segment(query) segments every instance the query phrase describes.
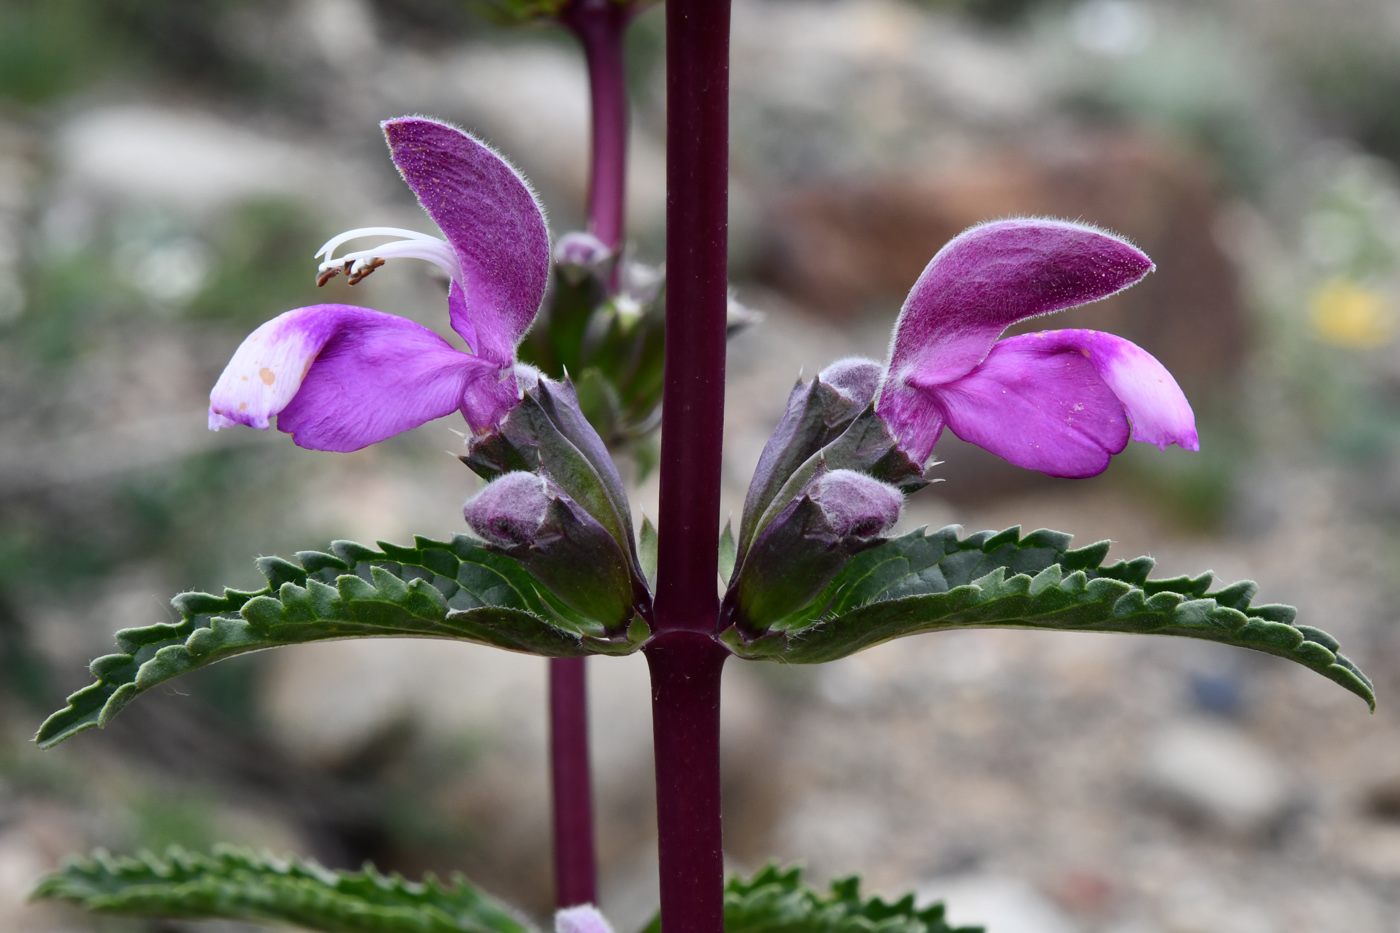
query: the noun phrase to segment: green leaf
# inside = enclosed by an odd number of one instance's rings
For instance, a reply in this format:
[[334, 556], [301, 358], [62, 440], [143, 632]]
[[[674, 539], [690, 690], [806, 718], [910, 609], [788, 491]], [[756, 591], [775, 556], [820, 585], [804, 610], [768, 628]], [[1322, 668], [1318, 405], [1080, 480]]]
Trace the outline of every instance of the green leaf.
[[639, 550], [639, 561], [648, 583], [654, 588], [659, 550], [659, 538], [655, 527], [644, 514], [640, 531]]
[[609, 637], [600, 622], [581, 617], [548, 592], [516, 562], [463, 535], [443, 543], [417, 537], [411, 549], [381, 542], [378, 549], [344, 541], [332, 543], [330, 553], [299, 552], [295, 563], [277, 558], [262, 558], [258, 565], [270, 585], [257, 592], [225, 590], [223, 594], [184, 593], [171, 600], [182, 620], [117, 632], [118, 653], [99, 658], [90, 665], [95, 682], [68, 697], [68, 707], [48, 717], [35, 739], [45, 749], [92, 726], [104, 726], [139, 693], [176, 676], [240, 654], [272, 647], [348, 637], [408, 636], [456, 639], [551, 657], [631, 653], [638, 645], [625, 630]]
[[771, 626], [769, 634], [749, 652], [737, 633], [728, 633], [724, 641], [741, 654], [798, 663], [823, 663], [898, 637], [953, 628], [1007, 627], [1185, 636], [1253, 649], [1300, 663], [1362, 697], [1374, 711], [1375, 699], [1372, 682], [1339, 650], [1337, 640], [1313, 627], [1294, 624], [1296, 610], [1289, 606], [1251, 603], [1257, 587], [1247, 580], [1210, 593], [1212, 574], [1149, 581], [1154, 562], [1146, 557], [1104, 565], [1110, 542], [1070, 550], [1070, 535], [1044, 530], [1021, 536], [1019, 527], [958, 538], [956, 525], [931, 533], [921, 530], [890, 540], [855, 557], [809, 605]]
[[726, 524], [719, 540], [718, 549], [718, 569], [721, 583], [727, 585], [733, 574], [737, 558], [737, 548], [731, 519]]
[[[860, 896], [858, 875], [833, 881], [826, 895], [802, 883], [802, 868], [784, 869], [771, 863], [749, 879], [733, 877], [726, 884], [724, 906], [724, 933], [985, 933], [981, 927], [950, 927], [945, 918], [945, 909], [941, 902], [919, 909], [912, 893], [893, 902]], [[658, 914], [641, 933], [660, 933], [660, 919]]]
[[331, 871], [314, 862], [293, 859], [285, 861], [230, 848], [218, 848], [209, 856], [171, 847], [163, 859], [146, 852], [136, 857], [113, 857], [99, 850], [89, 859], [71, 861], [41, 881], [31, 897], [69, 901], [98, 912], [186, 919], [231, 919], [294, 925], [327, 933], [534, 933], [533, 928], [515, 913], [456, 875], [445, 885], [430, 874], [419, 884], [395, 875], [384, 876], [367, 864], [361, 872]]

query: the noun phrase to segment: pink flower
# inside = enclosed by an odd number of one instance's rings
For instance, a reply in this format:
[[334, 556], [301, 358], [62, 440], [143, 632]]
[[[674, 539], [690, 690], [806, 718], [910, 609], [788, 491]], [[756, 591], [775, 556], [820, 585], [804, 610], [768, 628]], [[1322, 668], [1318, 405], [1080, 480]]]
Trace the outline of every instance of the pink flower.
[[[400, 118], [382, 124], [394, 162], [446, 239], [394, 228], [362, 228], [339, 235], [322, 247], [321, 284], [342, 271], [355, 283], [391, 257], [420, 258], [440, 266], [450, 278], [448, 305], [450, 325], [466, 342], [471, 352], [460, 352], [430, 330], [401, 317], [355, 306], [328, 304], [291, 310], [259, 327], [241, 344], [210, 394], [209, 427], [214, 430], [236, 424], [268, 429], [272, 415], [300, 447], [337, 451], [354, 451], [458, 410], [476, 433], [487, 433], [518, 402], [520, 390], [515, 377], [515, 349], [541, 305], [549, 272], [550, 244], [543, 213], [526, 181], [497, 153], [462, 130], [424, 118]], [[366, 236], [394, 236], [398, 240], [335, 258], [335, 252], [345, 241]]]
[[1060, 477], [1085, 477], [1099, 474], [1130, 439], [1165, 446], [1173, 443], [1194, 452], [1199, 446], [1192, 410], [1173, 377], [1154, 357], [1126, 339], [1091, 330], [1045, 331], [999, 340], [1004, 329], [1018, 321], [1104, 298], [1134, 284], [1155, 268], [1149, 258], [1123, 239], [1082, 224], [1040, 219], [1016, 219], [975, 226], [952, 240], [933, 258], [912, 289], [898, 319], [876, 409], [906, 454], [919, 465], [928, 458], [944, 427], [1017, 465]]

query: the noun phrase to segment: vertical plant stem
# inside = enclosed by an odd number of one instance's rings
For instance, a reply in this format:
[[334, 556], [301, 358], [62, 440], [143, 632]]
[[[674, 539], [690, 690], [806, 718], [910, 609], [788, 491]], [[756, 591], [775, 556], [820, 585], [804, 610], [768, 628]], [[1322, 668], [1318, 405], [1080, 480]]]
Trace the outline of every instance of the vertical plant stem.
[[560, 908], [597, 902], [596, 863], [588, 732], [585, 658], [550, 659], [549, 668], [550, 741], [553, 810], [556, 905]]
[[[584, 48], [589, 74], [592, 111], [592, 141], [588, 216], [589, 230], [616, 253], [622, 245], [625, 217], [626, 155], [628, 120], [624, 64], [624, 36], [634, 8], [608, 0], [574, 0], [559, 19], [576, 34]], [[597, 902], [596, 859], [587, 719], [586, 663], [584, 657], [549, 661], [551, 761], [552, 778], [556, 903], [559, 908]]]
[[717, 548], [724, 393], [727, 282], [728, 103], [729, 0], [667, 0], [667, 208], [665, 377], [660, 465], [659, 540], [656, 611], [658, 629], [714, 633], [717, 619]]
[[719, 681], [727, 650], [714, 639], [718, 612], [717, 547], [724, 392], [727, 272], [728, 91], [729, 0], [667, 0], [667, 289], [665, 376], [660, 473], [659, 535], [655, 636], [646, 651], [652, 679], [661, 887], [661, 922], [664, 933], [723, 933], [723, 874], [719, 756]]
[[723, 933], [723, 870], [719, 747], [721, 671], [729, 652], [709, 636], [690, 632], [672, 632], [657, 636], [646, 650], [651, 677], [657, 790], [661, 925], [663, 933]]
[[592, 142], [588, 214], [589, 230], [615, 252], [622, 247], [625, 225], [625, 196], [628, 130], [628, 115], [624, 63], [624, 39], [627, 26], [635, 11], [633, 4], [621, 4], [611, 0], [576, 0], [561, 16], [561, 21], [576, 34], [584, 48], [588, 67], [592, 113]]

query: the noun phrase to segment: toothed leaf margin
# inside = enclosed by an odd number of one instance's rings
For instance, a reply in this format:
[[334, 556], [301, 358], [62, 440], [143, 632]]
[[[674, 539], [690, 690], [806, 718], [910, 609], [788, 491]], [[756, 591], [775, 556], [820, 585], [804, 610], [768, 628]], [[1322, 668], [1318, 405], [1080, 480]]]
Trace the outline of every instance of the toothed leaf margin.
[[100, 850], [87, 859], [74, 859], [40, 882], [31, 898], [65, 900], [97, 912], [184, 919], [223, 919], [290, 924], [327, 933], [533, 933], [533, 928], [516, 914], [457, 875], [444, 884], [430, 874], [421, 882], [410, 882], [396, 874], [384, 876], [367, 863], [361, 872], [331, 871], [312, 861], [277, 859], [230, 847], [217, 847], [211, 855], [195, 854], [173, 846], [162, 858], [147, 852], [134, 857], [114, 857]]

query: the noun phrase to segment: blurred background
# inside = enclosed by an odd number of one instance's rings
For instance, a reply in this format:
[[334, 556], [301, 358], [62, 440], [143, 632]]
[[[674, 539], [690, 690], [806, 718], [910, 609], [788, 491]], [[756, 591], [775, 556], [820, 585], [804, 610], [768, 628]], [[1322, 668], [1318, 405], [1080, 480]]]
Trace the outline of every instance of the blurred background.
[[[726, 842], [735, 869], [803, 859], [815, 880], [861, 870], [875, 890], [949, 897], [953, 919], [1003, 933], [1397, 933], [1400, 923], [1400, 343], [1400, 5], [1378, 0], [734, 0], [732, 270], [739, 299], [766, 317], [731, 343], [725, 507], [735, 509], [794, 378], [852, 352], [882, 357], [902, 296], [939, 245], [974, 221], [1024, 213], [1083, 219], [1129, 235], [1157, 261], [1158, 272], [1125, 295], [1049, 322], [1128, 335], [1168, 364], [1196, 406], [1202, 452], [1133, 448], [1092, 481], [1059, 481], [1016, 470], [945, 435], [935, 484], [911, 500], [904, 525], [1047, 526], [1158, 558], [1160, 571], [1258, 579], [1264, 600], [1294, 603], [1376, 679], [1380, 713], [1300, 667], [1212, 645], [1119, 637], [971, 631], [908, 640], [813, 670], [732, 662], [725, 681]], [[514, 159], [542, 192], [555, 235], [580, 226], [587, 165], [587, 103], [581, 54], [562, 31], [506, 28], [458, 0], [0, 0], [0, 928], [16, 931], [177, 931], [187, 926], [94, 918], [24, 899], [33, 881], [68, 852], [233, 842], [407, 873], [461, 871], [544, 920], [550, 909], [543, 661], [454, 644], [359, 641], [310, 646], [227, 662], [144, 696], [110, 726], [40, 754], [28, 739], [123, 628], [174, 618], [167, 599], [179, 590], [261, 586], [251, 558], [347, 539], [401, 541], [462, 531], [459, 507], [478, 482], [451, 455], [461, 443], [445, 419], [351, 456], [304, 451], [276, 432], [205, 430], [206, 393], [236, 346], [262, 320], [315, 300], [363, 303], [444, 330], [443, 287], [421, 263], [393, 262], [358, 287], [314, 288], [314, 249], [339, 230], [376, 223], [432, 230], [392, 168], [376, 122], [415, 111], [477, 130]], [[637, 929], [656, 904], [646, 665], [636, 658], [590, 662], [604, 906], [621, 933]], [[664, 235], [663, 8], [633, 27], [630, 234], [639, 260], [659, 262]], [[655, 477], [638, 482], [639, 512], [655, 515]]]

